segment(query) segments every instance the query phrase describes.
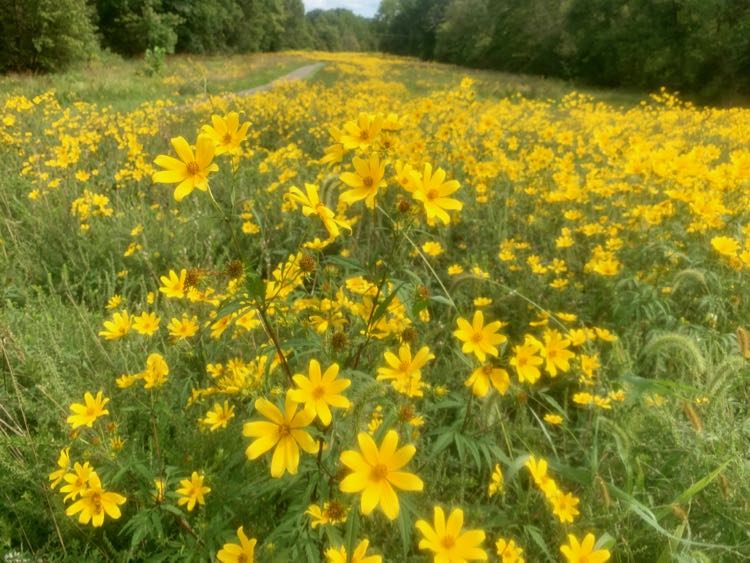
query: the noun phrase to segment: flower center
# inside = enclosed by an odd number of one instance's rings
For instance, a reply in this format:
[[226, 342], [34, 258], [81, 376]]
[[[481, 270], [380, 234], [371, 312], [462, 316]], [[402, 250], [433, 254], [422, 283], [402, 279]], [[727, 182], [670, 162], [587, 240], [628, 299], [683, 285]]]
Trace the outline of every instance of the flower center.
[[455, 545], [455, 539], [451, 536], [447, 535], [443, 537], [441, 541], [441, 545], [447, 550], [448, 550], [452, 549]]
[[437, 199], [440, 195], [438, 190], [433, 188], [427, 193], [427, 197], [429, 200], [433, 200]]
[[378, 464], [372, 468], [371, 475], [371, 479], [374, 481], [380, 481], [386, 478], [388, 474], [388, 469], [386, 465], [382, 464]]
[[230, 133], [226, 133], [223, 139], [224, 144], [231, 144], [232, 140], [232, 136]]
[[197, 162], [193, 161], [194, 162], [187, 163], [187, 173], [192, 176], [197, 175], [199, 172], [200, 168]]
[[374, 182], [372, 177], [367, 176], [362, 179], [363, 183], [366, 187], [370, 188], [372, 187]]
[[319, 387], [314, 388], [312, 392], [312, 396], [316, 399], [318, 399], [322, 398], [325, 394], [325, 389], [321, 386], [317, 386]]
[[102, 505], [101, 494], [97, 492], [91, 495], [90, 500], [93, 507], [93, 513], [97, 514], [101, 513], [102, 509]]
[[369, 138], [369, 134], [367, 130], [362, 130], [360, 133], [360, 139], [364, 141], [368, 140]]
[[89, 416], [96, 416], [97, 411], [96, 406], [92, 405], [88, 405], [86, 409], [86, 415]]
[[278, 433], [280, 438], [284, 438], [290, 435], [290, 429], [288, 425], [284, 424], [278, 426]]
[[479, 344], [483, 339], [483, 334], [480, 332], [475, 332], [472, 336], [471, 338], [472, 342]]

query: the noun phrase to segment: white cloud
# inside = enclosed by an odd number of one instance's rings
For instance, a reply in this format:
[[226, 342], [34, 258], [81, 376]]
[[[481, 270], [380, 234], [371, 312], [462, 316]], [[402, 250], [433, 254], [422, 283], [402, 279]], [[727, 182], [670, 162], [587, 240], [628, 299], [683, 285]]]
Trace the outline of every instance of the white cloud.
[[304, 0], [306, 11], [310, 11], [316, 9], [346, 8], [361, 16], [372, 17], [376, 13], [381, 0]]

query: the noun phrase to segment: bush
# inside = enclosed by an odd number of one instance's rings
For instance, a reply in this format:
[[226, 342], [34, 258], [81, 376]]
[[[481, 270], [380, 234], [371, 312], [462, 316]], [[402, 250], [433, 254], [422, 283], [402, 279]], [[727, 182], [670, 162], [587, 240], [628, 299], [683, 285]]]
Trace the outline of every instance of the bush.
[[58, 70], [78, 61], [88, 59], [98, 48], [89, 8], [85, 0], [0, 0], [0, 70]]

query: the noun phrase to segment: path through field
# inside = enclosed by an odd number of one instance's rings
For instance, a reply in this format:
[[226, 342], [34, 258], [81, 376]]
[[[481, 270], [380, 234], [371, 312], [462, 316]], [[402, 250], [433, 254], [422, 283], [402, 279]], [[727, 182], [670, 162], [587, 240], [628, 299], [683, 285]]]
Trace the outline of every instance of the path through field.
[[252, 88], [237, 92], [237, 95], [244, 96], [271, 89], [281, 83], [290, 81], [303, 80], [311, 76], [325, 64], [320, 62], [303, 66], [294, 70], [291, 72], [268, 83], [261, 85]]

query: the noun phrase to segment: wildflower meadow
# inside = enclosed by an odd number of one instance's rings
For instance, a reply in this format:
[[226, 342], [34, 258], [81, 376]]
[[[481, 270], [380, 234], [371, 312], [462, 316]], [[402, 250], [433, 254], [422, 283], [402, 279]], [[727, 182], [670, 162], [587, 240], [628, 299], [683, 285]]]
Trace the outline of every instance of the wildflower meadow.
[[[199, 57], [168, 62], [164, 74], [140, 77], [127, 68], [101, 69], [110, 82], [31, 79], [0, 86], [0, 268], [3, 278], [0, 312], [0, 551], [5, 561], [438, 562], [743, 561], [750, 552], [750, 110], [694, 106], [665, 89], [646, 97], [607, 91], [574, 91], [560, 83], [387, 56], [307, 52], [205, 61]], [[249, 63], [269, 81], [295, 68], [317, 64], [310, 77], [244, 93], [236, 83]], [[205, 75], [221, 71], [225, 81], [209, 89]]]

